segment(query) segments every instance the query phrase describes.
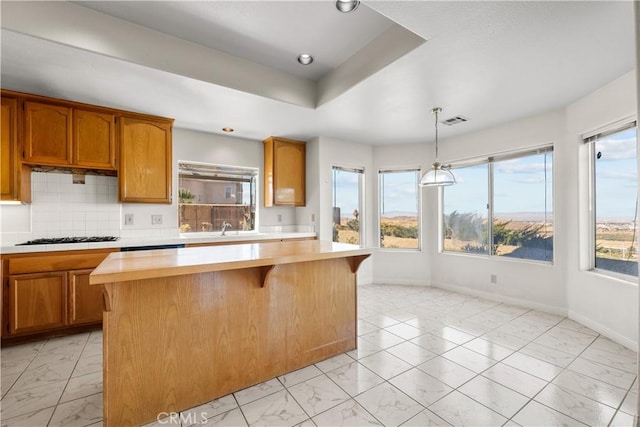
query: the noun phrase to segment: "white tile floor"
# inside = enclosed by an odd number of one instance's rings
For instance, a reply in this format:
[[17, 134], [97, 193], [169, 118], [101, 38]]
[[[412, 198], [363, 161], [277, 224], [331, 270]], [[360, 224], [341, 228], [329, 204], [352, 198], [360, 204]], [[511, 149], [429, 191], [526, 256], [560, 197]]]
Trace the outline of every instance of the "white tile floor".
[[[446, 426], [553, 425], [632, 426], [638, 396], [636, 381], [636, 353], [571, 320], [553, 315], [432, 288], [373, 285], [359, 287], [359, 332], [358, 349], [183, 412], [173, 420], [164, 419], [153, 425], [288, 426], [376, 426]], [[85, 426], [102, 424], [101, 332], [96, 332], [1, 349], [1, 426]]]

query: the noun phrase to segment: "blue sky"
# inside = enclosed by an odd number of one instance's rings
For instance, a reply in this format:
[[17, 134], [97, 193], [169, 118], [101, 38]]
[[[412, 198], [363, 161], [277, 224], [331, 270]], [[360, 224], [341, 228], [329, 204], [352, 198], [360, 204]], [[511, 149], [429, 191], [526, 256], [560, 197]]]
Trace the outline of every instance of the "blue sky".
[[618, 219], [633, 219], [635, 208], [637, 193], [636, 129], [629, 129], [600, 140], [595, 143], [595, 153], [601, 153], [600, 159], [595, 159], [596, 171], [596, 210], [597, 220]]

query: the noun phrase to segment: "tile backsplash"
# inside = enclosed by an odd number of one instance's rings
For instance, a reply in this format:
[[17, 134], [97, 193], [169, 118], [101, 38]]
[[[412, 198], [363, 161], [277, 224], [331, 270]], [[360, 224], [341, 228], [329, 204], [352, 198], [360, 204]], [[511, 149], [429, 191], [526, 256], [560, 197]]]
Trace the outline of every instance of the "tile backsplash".
[[118, 202], [118, 182], [116, 177], [85, 175], [85, 184], [73, 184], [73, 175], [62, 173], [52, 173], [32, 172], [32, 203], [31, 208], [32, 232], [33, 238], [46, 237], [85, 236], [105, 235], [120, 236], [120, 230], [121, 206]]

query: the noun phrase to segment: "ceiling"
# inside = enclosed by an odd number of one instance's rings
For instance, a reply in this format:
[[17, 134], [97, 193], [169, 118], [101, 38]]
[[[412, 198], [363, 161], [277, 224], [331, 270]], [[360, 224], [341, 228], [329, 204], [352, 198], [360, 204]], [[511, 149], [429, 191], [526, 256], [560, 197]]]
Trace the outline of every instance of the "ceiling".
[[[433, 123], [430, 111], [433, 106], [443, 107], [442, 120], [459, 114], [469, 118], [468, 122], [450, 127], [441, 126], [440, 139], [446, 144], [446, 138], [560, 108], [597, 89], [634, 68], [635, 59], [633, 1], [503, 2], [367, 1], [351, 14], [339, 14], [332, 1], [90, 2], [13, 2], [2, 0], [1, 85], [5, 88], [175, 118], [177, 127], [220, 133], [224, 126], [234, 127], [236, 136], [260, 140], [270, 135], [304, 139], [321, 136], [369, 144], [419, 143], [433, 140]], [[294, 61], [303, 48], [317, 58], [309, 69]]]

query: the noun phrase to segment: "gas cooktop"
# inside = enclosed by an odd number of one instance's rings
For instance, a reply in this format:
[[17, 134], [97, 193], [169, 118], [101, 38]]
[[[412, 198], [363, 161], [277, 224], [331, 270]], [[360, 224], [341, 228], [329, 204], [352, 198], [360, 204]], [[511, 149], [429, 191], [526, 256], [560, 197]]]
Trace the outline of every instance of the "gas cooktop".
[[22, 243], [16, 244], [16, 246], [25, 245], [55, 244], [74, 243], [102, 242], [115, 241], [119, 239], [119, 238], [115, 236], [94, 236], [88, 237], [71, 237], [49, 238], [41, 238], [32, 240]]

